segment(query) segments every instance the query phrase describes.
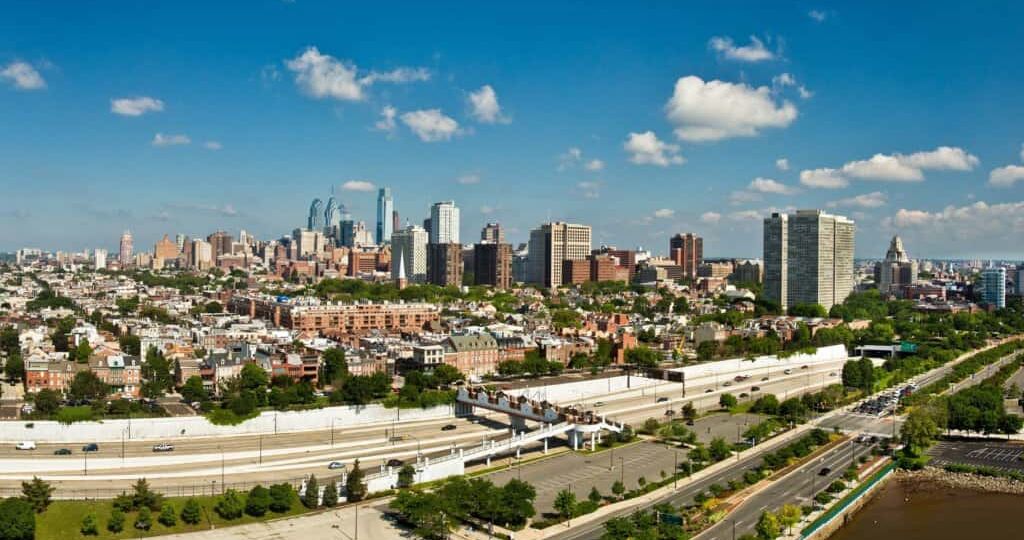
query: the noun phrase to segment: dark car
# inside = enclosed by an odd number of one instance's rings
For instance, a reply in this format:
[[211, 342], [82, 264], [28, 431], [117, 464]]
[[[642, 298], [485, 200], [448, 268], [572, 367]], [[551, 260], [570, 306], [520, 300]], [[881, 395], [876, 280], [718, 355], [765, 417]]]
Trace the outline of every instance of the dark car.
[[99, 449], [98, 444], [94, 443], [90, 443], [88, 444], [83, 446], [82, 449], [83, 452], [97, 452]]
[[758, 386], [753, 386], [751, 389], [751, 391], [755, 392], [760, 391], [761, 388]]
[[667, 409], [664, 414], [667, 416], [673, 416], [676, 414], [675, 410], [671, 409]]
[[390, 467], [402, 467], [404, 463], [400, 460], [392, 458], [387, 461], [386, 465]]
[[658, 397], [656, 401], [657, 403], [661, 403], [669, 401], [669, 398], [667, 397]]
[[457, 429], [457, 426], [453, 424], [446, 424], [440, 429], [443, 431], [449, 431]]
[[831, 473], [831, 468], [827, 467], [823, 467], [819, 472], [819, 476], [826, 476]]
[[705, 390], [705, 393], [711, 393], [713, 390], [709, 388]]
[[768, 379], [770, 378], [766, 376], [761, 379], [762, 382], [770, 380]]
[[54, 451], [54, 455], [71, 455], [72, 453], [71, 449], [66, 448], [62, 448]]

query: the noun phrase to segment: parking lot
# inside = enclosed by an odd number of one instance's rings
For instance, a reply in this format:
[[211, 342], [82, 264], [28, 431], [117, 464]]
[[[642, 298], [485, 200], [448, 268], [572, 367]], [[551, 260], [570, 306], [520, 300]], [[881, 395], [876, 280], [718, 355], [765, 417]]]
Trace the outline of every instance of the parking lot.
[[893, 413], [898, 406], [902, 397], [908, 395], [917, 389], [917, 385], [909, 384], [880, 393], [870, 399], [864, 401], [855, 408], [853, 412], [870, 416], [882, 417]]
[[1005, 470], [1024, 471], [1024, 445], [1006, 442], [988, 441], [949, 440], [937, 442], [928, 452], [932, 457], [931, 464], [938, 466], [953, 464], [990, 467]]

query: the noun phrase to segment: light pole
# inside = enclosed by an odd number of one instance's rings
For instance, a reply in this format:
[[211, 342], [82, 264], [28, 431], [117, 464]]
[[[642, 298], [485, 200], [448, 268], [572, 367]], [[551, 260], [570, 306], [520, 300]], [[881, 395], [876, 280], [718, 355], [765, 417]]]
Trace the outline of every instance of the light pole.
[[262, 434], [258, 434], [258, 464], [261, 465], [262, 463]]
[[673, 473], [673, 487], [675, 490], [678, 486], [678, 452], [673, 451], [674, 462]]
[[620, 483], [624, 486], [625, 486], [624, 481], [624, 458], [620, 456], [619, 458], [620, 464]]
[[84, 475], [87, 476], [88, 472], [87, 460], [89, 451], [83, 451], [84, 467]]
[[225, 474], [225, 459], [222, 445], [219, 448], [221, 455], [221, 478], [222, 494], [224, 490]]

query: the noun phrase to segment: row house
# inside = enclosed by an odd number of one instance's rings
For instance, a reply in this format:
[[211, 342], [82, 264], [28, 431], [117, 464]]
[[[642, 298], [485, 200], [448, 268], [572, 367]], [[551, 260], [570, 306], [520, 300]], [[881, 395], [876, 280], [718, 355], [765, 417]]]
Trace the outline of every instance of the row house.
[[60, 393], [66, 392], [78, 371], [82, 370], [86, 367], [64, 360], [51, 360], [43, 356], [30, 356], [25, 363], [25, 376], [27, 392], [35, 394], [44, 389], [48, 389]]
[[136, 356], [124, 355], [112, 355], [104, 357], [93, 357], [89, 363], [90, 370], [104, 383], [110, 387], [110, 393], [125, 398], [138, 398], [140, 394], [142, 379], [140, 358]]
[[444, 362], [454, 367], [466, 376], [477, 377], [491, 374], [497, 371], [497, 367], [500, 362], [500, 356], [496, 340], [489, 334], [477, 334], [453, 336], [449, 337], [445, 344]]

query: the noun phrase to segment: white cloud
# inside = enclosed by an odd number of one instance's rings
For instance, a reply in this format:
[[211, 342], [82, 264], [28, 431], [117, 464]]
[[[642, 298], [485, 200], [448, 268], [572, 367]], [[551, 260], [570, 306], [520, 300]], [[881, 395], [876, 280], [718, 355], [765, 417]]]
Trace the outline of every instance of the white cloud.
[[474, 119], [482, 123], [505, 123], [509, 121], [503, 114], [495, 90], [489, 85], [484, 85], [475, 92], [471, 92], [468, 96], [470, 107], [470, 112]]
[[823, 11], [817, 10], [811, 10], [808, 12], [808, 16], [815, 21], [819, 23], [824, 22], [828, 17], [827, 13]]
[[906, 230], [905, 240], [919, 253], [936, 252], [942, 255], [958, 254], [962, 256], [1012, 252], [1019, 251], [1021, 235], [1024, 231], [1024, 201], [990, 204], [980, 201], [959, 207], [950, 205], [937, 212], [915, 209], [899, 209], [894, 216], [883, 221], [883, 226]]
[[742, 83], [731, 83], [718, 80], [705, 81], [695, 75], [677, 79], [672, 97], [665, 106], [667, 117], [675, 126], [675, 134], [679, 139], [689, 141], [714, 141], [732, 137], [757, 136], [762, 128], [785, 128], [794, 121], [798, 114], [797, 108], [789, 101], [776, 102], [769, 87], [765, 86], [754, 88]]
[[803, 99], [808, 99], [814, 95], [803, 85], [798, 83], [794, 76], [789, 73], [783, 73], [772, 78], [772, 85], [773, 91], [778, 92], [787, 87], [796, 87], [799, 96]]
[[584, 166], [585, 169], [589, 171], [599, 171], [604, 170], [605, 164], [602, 160], [598, 159], [592, 159], [587, 162]]
[[350, 180], [342, 183], [342, 189], [348, 191], [367, 192], [371, 192], [375, 189], [375, 185], [372, 182], [363, 180]]
[[675, 210], [666, 208], [663, 208], [655, 210], [654, 215], [655, 218], [659, 218], [666, 219], [673, 218], [675, 215]]
[[783, 171], [788, 171], [790, 167], [789, 162], [787, 158], [780, 158], [775, 161], [775, 165], [778, 170]]
[[492, 206], [488, 205], [482, 205], [479, 210], [481, 214], [488, 215], [493, 214], [496, 210], [497, 209]]
[[440, 109], [430, 109], [406, 112], [399, 117], [423, 142], [430, 142], [447, 141], [460, 132], [458, 123], [454, 119], [443, 114]]
[[762, 212], [755, 210], [745, 210], [733, 212], [729, 215], [729, 219], [736, 221], [750, 221], [759, 220], [763, 218]]
[[871, 193], [863, 194], [830, 202], [826, 205], [831, 208], [840, 207], [876, 208], [884, 205], [888, 202], [886, 194], [881, 192], [876, 191]]
[[992, 170], [989, 175], [988, 183], [995, 187], [1011, 187], [1018, 181], [1024, 180], [1024, 166], [1011, 165], [997, 168]]
[[748, 184], [747, 189], [755, 192], [786, 195], [791, 195], [795, 194], [800, 190], [769, 178], [757, 177]]
[[720, 213], [709, 211], [702, 214], [700, 218], [702, 222], [711, 224], [718, 223], [722, 217]]
[[570, 147], [567, 151], [559, 156], [559, 161], [558, 170], [563, 171], [574, 167], [580, 163], [586, 171], [597, 172], [603, 170], [605, 166], [605, 162], [600, 159], [592, 159], [584, 160], [583, 151], [577, 147]]
[[836, 189], [845, 187], [850, 183], [837, 170], [829, 168], [820, 168], [812, 170], [804, 170], [800, 172], [800, 183], [805, 186], [815, 188]]
[[456, 179], [457, 183], [464, 185], [472, 185], [479, 184], [481, 180], [479, 175], [474, 173], [470, 173], [462, 175]]
[[838, 169], [825, 168], [801, 171], [801, 183], [810, 187], [838, 188], [848, 185], [848, 179], [853, 178], [871, 180], [906, 182], [915, 182], [924, 181], [924, 170], [970, 171], [979, 164], [978, 158], [958, 147], [943, 146], [931, 151], [926, 151], [909, 154], [876, 154], [868, 159], [848, 162]]
[[730, 37], [715, 36], [709, 40], [709, 47], [726, 59], [747, 62], [757, 62], [775, 59], [777, 55], [766, 48], [762, 40], [754, 36], [750, 36], [750, 44], [742, 46], [737, 46]]
[[738, 205], [761, 201], [764, 198], [758, 193], [745, 190], [740, 190], [731, 192], [729, 198], [730, 204], [734, 205]]
[[387, 132], [389, 134], [394, 132], [396, 125], [396, 121], [397, 109], [394, 107], [389, 105], [382, 108], [380, 115], [381, 115], [381, 119], [376, 122], [374, 126], [376, 130]]
[[599, 198], [601, 185], [600, 182], [592, 181], [580, 181], [577, 185], [584, 198], [591, 199], [595, 199]]
[[623, 145], [625, 150], [631, 154], [630, 161], [636, 164], [647, 164], [665, 167], [671, 165], [677, 165], [686, 162], [680, 154], [680, 149], [679, 145], [667, 143], [659, 140], [653, 131], [647, 131], [642, 133], [630, 133], [627, 140]]
[[286, 67], [295, 74], [295, 81], [301, 90], [311, 96], [318, 99], [330, 98], [345, 101], [360, 101], [365, 99], [365, 90], [377, 82], [390, 83], [407, 83], [428, 80], [431, 73], [424, 68], [400, 68], [385, 72], [372, 71], [360, 78], [357, 66], [352, 62], [338, 59], [322, 53], [315, 47], [308, 47], [302, 54], [285, 62]]
[[17, 88], [23, 90], [40, 90], [46, 88], [46, 82], [37, 70], [31, 64], [21, 61], [13, 61], [3, 68], [0, 72], [0, 78], [6, 79]]
[[203, 145], [206, 149], [214, 151], [221, 150], [224, 146], [218, 141], [210, 140], [212, 141], [206, 141]]
[[191, 143], [190, 138], [186, 135], [182, 134], [172, 135], [165, 135], [161, 133], [156, 133], [151, 143], [153, 146], [160, 147], [183, 145], [187, 145]]
[[111, 99], [110, 111], [115, 114], [135, 117], [140, 116], [149, 112], [158, 112], [164, 110], [164, 103], [162, 100], [145, 96], [140, 97]]

